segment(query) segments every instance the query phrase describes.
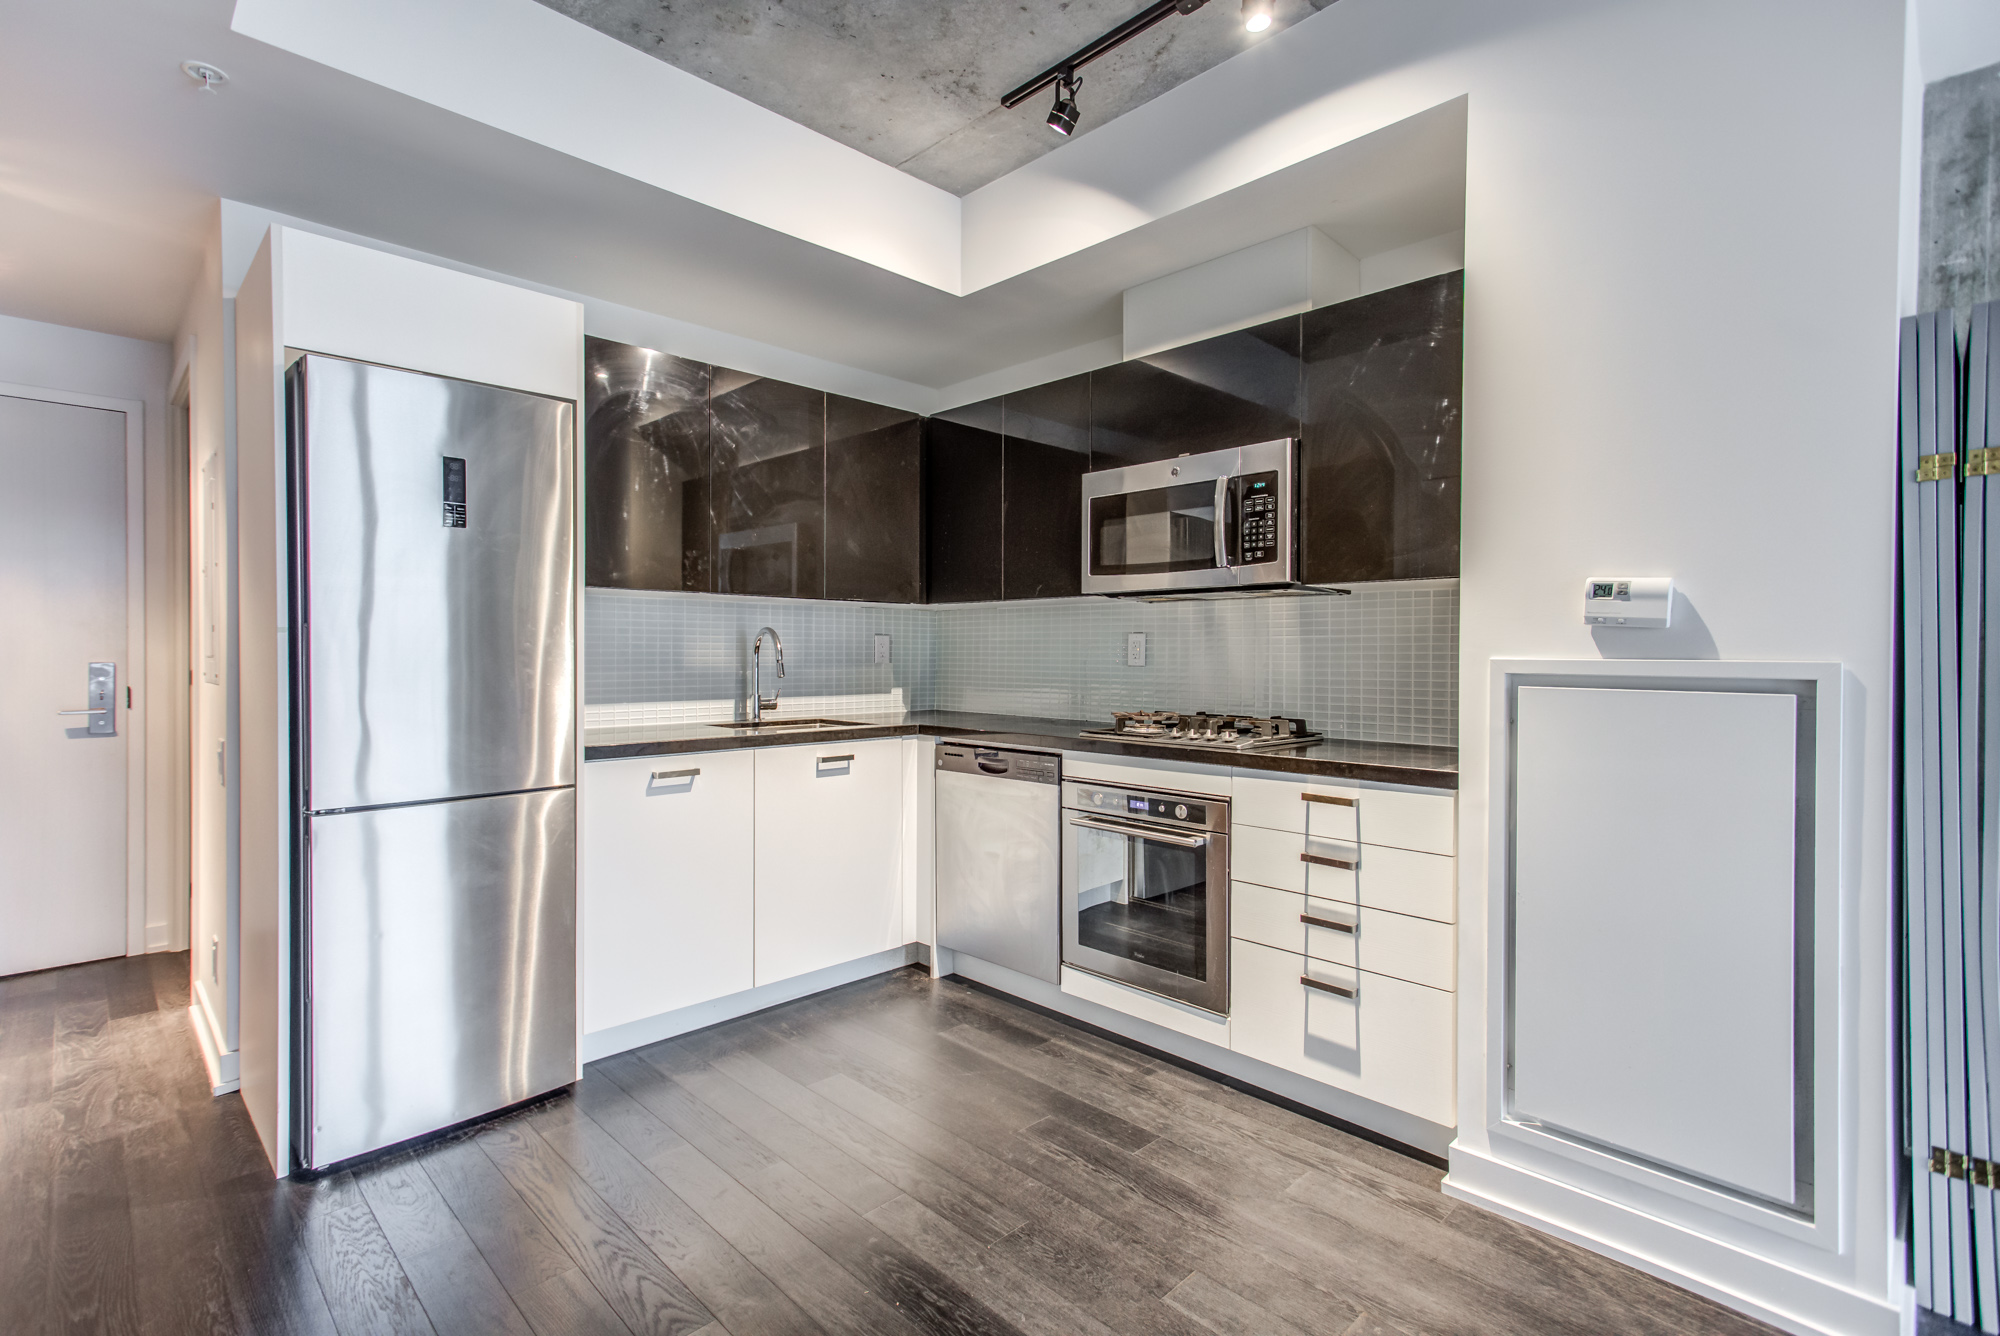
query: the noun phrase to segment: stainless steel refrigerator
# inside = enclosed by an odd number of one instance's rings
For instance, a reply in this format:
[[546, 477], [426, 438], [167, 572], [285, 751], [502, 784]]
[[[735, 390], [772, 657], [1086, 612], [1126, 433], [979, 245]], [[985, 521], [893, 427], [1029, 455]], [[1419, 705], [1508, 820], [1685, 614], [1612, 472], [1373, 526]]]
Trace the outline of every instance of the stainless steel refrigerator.
[[575, 873], [573, 404], [541, 396], [309, 353], [288, 371], [294, 840], [294, 1162], [312, 1170], [480, 1116], [567, 1084], [575, 1078]]

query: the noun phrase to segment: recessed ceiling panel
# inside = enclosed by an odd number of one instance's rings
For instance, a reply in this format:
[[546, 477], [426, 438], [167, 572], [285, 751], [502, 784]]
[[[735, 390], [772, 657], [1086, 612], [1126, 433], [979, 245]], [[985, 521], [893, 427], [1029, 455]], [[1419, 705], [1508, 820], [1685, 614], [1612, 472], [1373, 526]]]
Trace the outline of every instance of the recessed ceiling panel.
[[[1000, 107], [1001, 96], [1148, 6], [1145, 0], [693, 0], [540, 0], [543, 4], [650, 55], [943, 189], [963, 195], [1066, 142], [1045, 125], [1052, 95], [1038, 95], [1009, 111]], [[1175, 14], [1083, 69], [1079, 136], [1271, 36], [1333, 0], [1276, 0], [1272, 28], [1254, 36], [1243, 28], [1240, 0], [1210, 0], [1192, 15]]]

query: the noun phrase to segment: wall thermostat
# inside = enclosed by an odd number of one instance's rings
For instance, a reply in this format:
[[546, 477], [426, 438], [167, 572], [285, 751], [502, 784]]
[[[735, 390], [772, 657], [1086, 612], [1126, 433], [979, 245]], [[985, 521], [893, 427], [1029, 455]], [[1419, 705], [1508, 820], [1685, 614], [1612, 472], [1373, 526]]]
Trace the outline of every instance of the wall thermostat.
[[1584, 612], [1586, 624], [1662, 630], [1671, 624], [1672, 578], [1605, 578], [1593, 577], [1586, 582]]

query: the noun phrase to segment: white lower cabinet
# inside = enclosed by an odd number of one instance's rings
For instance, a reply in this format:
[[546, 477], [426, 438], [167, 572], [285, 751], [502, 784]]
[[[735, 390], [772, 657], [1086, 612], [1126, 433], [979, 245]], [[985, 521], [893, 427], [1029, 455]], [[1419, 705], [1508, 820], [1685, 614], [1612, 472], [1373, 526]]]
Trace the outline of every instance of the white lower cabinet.
[[[1231, 945], [1231, 1046], [1234, 1051], [1445, 1126], [1455, 1124], [1455, 1010], [1453, 993], [1237, 938]], [[1304, 979], [1330, 986], [1318, 989]]]
[[755, 750], [755, 983], [760, 986], [899, 946], [904, 942], [900, 873], [902, 821], [902, 744], [897, 738], [760, 749]]
[[584, 1030], [591, 1033], [752, 987], [754, 769], [751, 751], [592, 762], [583, 767], [581, 797], [585, 846], [582, 887]]

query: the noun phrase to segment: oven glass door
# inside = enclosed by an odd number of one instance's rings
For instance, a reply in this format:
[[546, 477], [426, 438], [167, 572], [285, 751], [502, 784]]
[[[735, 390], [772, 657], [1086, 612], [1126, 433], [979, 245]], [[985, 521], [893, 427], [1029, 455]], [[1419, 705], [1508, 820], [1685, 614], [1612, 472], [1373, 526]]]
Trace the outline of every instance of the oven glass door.
[[1224, 546], [1229, 494], [1228, 479], [1217, 479], [1089, 498], [1088, 569], [1093, 576], [1151, 576], [1226, 568], [1229, 563]]
[[1228, 876], [1227, 834], [1164, 828], [1083, 812], [1065, 811], [1064, 962], [1218, 1014], [1227, 1014]]

